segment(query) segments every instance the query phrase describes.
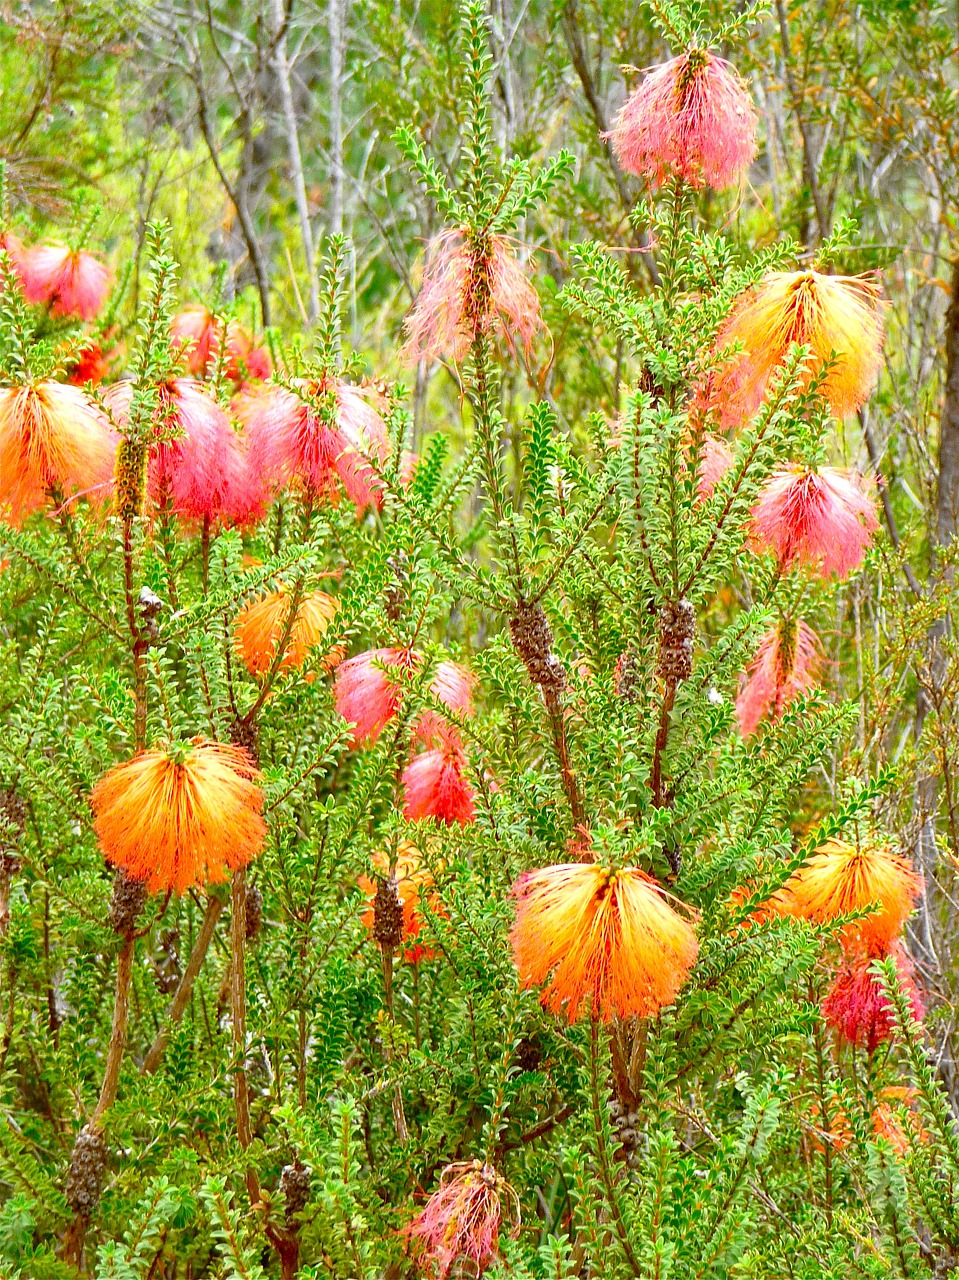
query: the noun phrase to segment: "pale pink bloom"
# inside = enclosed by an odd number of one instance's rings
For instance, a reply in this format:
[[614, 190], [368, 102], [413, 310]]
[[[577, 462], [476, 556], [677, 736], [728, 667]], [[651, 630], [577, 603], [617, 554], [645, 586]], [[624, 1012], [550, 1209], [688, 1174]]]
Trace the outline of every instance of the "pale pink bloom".
[[498, 235], [489, 236], [486, 251], [462, 231], [453, 229], [442, 233], [428, 246], [421, 291], [406, 322], [407, 342], [402, 352], [411, 363], [448, 353], [455, 361], [463, 361], [477, 333], [487, 330], [497, 314], [507, 339], [519, 336], [527, 353], [541, 324], [539, 299], [508, 239]]
[[784, 619], [761, 640], [758, 650], [743, 679], [736, 703], [736, 713], [741, 734], [745, 737], [753, 734], [762, 718], [778, 719], [789, 704], [816, 685], [823, 663], [821, 644], [815, 633], [802, 620]]
[[446, 1166], [441, 1176], [439, 1189], [430, 1197], [421, 1211], [406, 1229], [407, 1234], [420, 1244], [429, 1273], [439, 1280], [446, 1280], [458, 1263], [458, 1272], [477, 1279], [498, 1256], [499, 1233], [505, 1216], [512, 1236], [518, 1233], [520, 1222], [520, 1208], [516, 1191], [489, 1165], [476, 1160]]
[[465, 776], [466, 756], [459, 733], [453, 726], [434, 723], [430, 737], [435, 744], [411, 759], [402, 776], [404, 791], [404, 817], [410, 821], [431, 817], [450, 825], [454, 823], [469, 825], [475, 820], [474, 793]]
[[[396, 714], [403, 694], [402, 674], [396, 682], [389, 678], [388, 669], [393, 667], [410, 674], [421, 666], [423, 659], [419, 652], [407, 649], [383, 648], [364, 652], [339, 664], [334, 681], [334, 695], [337, 712], [354, 726], [353, 745], [374, 742], [383, 728]], [[474, 679], [463, 667], [445, 660], [438, 664], [430, 684], [430, 692], [449, 709], [460, 714], [471, 714], [473, 710], [472, 693]], [[445, 721], [435, 712], [427, 711], [420, 718], [413, 735], [430, 744], [433, 737], [447, 728]]]
[[197, 377], [205, 376], [210, 365], [217, 359], [220, 341], [220, 323], [214, 313], [201, 303], [189, 304], [173, 316], [170, 323], [171, 346], [176, 350], [182, 350], [186, 366], [191, 374]]
[[91, 320], [98, 314], [109, 292], [112, 276], [110, 269], [98, 259], [86, 251], [72, 251], [67, 246], [39, 245], [25, 250], [20, 255], [19, 265], [25, 300], [32, 305], [50, 305], [52, 315]]
[[733, 466], [734, 459], [732, 450], [726, 441], [708, 433], [702, 440], [697, 480], [697, 493], [700, 501], [706, 501], [712, 494], [714, 490], [728, 470]]
[[728, 63], [700, 50], [691, 50], [651, 71], [628, 98], [608, 135], [621, 168], [659, 183], [674, 173], [693, 185], [723, 189], [740, 179], [756, 156], [756, 112], [741, 77]]
[[[882, 1043], [892, 1038], [895, 1030], [894, 1011], [880, 981], [870, 970], [872, 957], [868, 955], [848, 957], [822, 1002], [822, 1012], [825, 1019], [849, 1043], [864, 1047], [871, 1053]], [[915, 1020], [920, 1022], [925, 1012], [923, 999], [915, 981], [911, 961], [902, 946], [897, 944], [890, 952], [895, 961], [898, 977]]]
[[818, 472], [795, 467], [777, 471], [767, 483], [752, 513], [754, 539], [761, 545], [773, 551], [784, 569], [798, 562], [815, 568], [826, 578], [834, 574], [844, 579], [859, 566], [879, 526], [874, 499], [875, 483], [854, 472], [825, 467]]
[[251, 381], [265, 381], [269, 379], [273, 369], [272, 360], [267, 348], [257, 343], [252, 334], [236, 321], [230, 321], [227, 327], [225, 376], [239, 385]]
[[23, 274], [22, 265], [23, 257], [26, 251], [20, 239], [10, 231], [0, 233], [0, 249], [6, 252], [13, 275], [22, 287], [23, 283]]

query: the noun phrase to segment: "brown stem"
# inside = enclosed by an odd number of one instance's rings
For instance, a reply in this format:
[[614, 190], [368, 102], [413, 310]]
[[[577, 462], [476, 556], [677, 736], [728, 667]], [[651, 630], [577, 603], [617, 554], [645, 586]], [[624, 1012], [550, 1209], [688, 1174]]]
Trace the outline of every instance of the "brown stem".
[[541, 686], [550, 724], [551, 732], [560, 767], [563, 788], [569, 803], [575, 829], [585, 829], [587, 825], [586, 815], [575, 772], [572, 768], [561, 698], [553, 686]]
[[[246, 1053], [245, 946], [246, 938], [246, 869], [240, 868], [233, 873], [231, 888], [231, 934], [232, 956], [230, 989], [234, 1055], [236, 1062], [234, 1069], [234, 1099], [238, 1142], [244, 1152], [252, 1142], [252, 1130], [250, 1118], [248, 1081], [245, 1067]], [[248, 1166], [245, 1177], [251, 1204], [255, 1206], [260, 1201], [259, 1183], [255, 1171]]]
[[132, 974], [135, 946], [135, 934], [131, 933], [126, 936], [118, 958], [113, 1016], [111, 1036], [100, 1095], [90, 1123], [91, 1127], [102, 1131], [104, 1119], [116, 1098], [120, 1069], [126, 1044]]
[[[395, 1015], [393, 995], [393, 948], [383, 944], [381, 948], [383, 969], [384, 989], [384, 997], [390, 1024], [390, 1033], [384, 1044], [385, 1059], [391, 1066], [395, 1061], [395, 1054], [393, 1042], [393, 1036], [395, 1029]], [[397, 1137], [401, 1143], [406, 1144], [409, 1138], [407, 1123], [400, 1085], [396, 1083], [392, 1099], [392, 1107]]]
[[662, 704], [658, 729], [654, 747], [650, 786], [653, 793], [653, 803], [656, 808], [667, 807], [663, 790], [662, 769], [662, 762], [667, 742], [670, 724], [670, 716], [674, 705], [677, 686], [677, 682], [669, 682], [666, 687]]

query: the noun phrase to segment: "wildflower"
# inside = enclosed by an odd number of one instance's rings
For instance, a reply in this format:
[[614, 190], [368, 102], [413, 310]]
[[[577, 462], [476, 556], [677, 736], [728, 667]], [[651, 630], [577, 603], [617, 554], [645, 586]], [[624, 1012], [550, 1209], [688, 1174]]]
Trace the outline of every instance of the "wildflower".
[[81, 387], [90, 384], [97, 386], [109, 375], [116, 355], [115, 350], [104, 351], [103, 346], [98, 341], [90, 341], [82, 347], [69, 366], [68, 379], [71, 384]]
[[513, 886], [517, 915], [511, 934], [514, 959], [523, 988], [550, 981], [541, 999], [547, 1008], [574, 1021], [589, 1003], [591, 1015], [608, 1021], [614, 1016], [651, 1016], [673, 1001], [695, 962], [698, 945], [693, 929], [665, 900], [663, 888], [638, 869], [615, 870], [601, 865], [559, 864], [522, 875]]
[[770, 478], [752, 512], [753, 534], [757, 542], [773, 551], [784, 569], [800, 562], [816, 569], [825, 579], [834, 574], [844, 579], [860, 565], [878, 527], [874, 498], [874, 483], [854, 473], [825, 467], [818, 472], [795, 467], [778, 471]]
[[486, 331], [497, 314], [508, 339], [517, 334], [528, 352], [541, 323], [538, 297], [507, 238], [496, 234], [479, 241], [464, 230], [448, 230], [437, 236], [427, 249], [422, 287], [406, 324], [408, 339], [403, 353], [411, 363], [448, 353], [455, 361], [463, 361], [476, 335]]
[[[275, 659], [277, 646], [287, 629], [292, 598], [285, 587], [281, 586], [261, 599], [244, 606], [235, 623], [236, 648], [251, 675], [262, 676], [269, 671]], [[335, 599], [320, 590], [304, 594], [297, 606], [296, 615], [285, 641], [284, 653], [278, 669], [285, 670], [302, 666], [311, 650], [324, 636], [338, 607]]]
[[449, 825], [455, 824], [468, 825], [475, 821], [474, 794], [465, 776], [466, 758], [459, 733], [451, 726], [436, 726], [431, 733], [435, 744], [412, 758], [405, 769], [402, 778], [404, 789], [404, 817], [410, 821], [433, 817]]
[[822, 664], [821, 644], [817, 635], [801, 620], [784, 618], [763, 637], [755, 656], [743, 678], [736, 704], [736, 713], [741, 734], [746, 737], [754, 733], [763, 718], [777, 719], [789, 704], [816, 684]]
[[257, 342], [249, 331], [236, 321], [232, 321], [227, 325], [226, 344], [226, 360], [225, 371], [226, 377], [238, 384], [243, 384], [249, 381], [265, 381], [270, 378], [273, 369], [272, 360], [268, 350]]
[[811, 1144], [812, 1150], [821, 1155], [825, 1151], [827, 1144], [833, 1151], [841, 1151], [848, 1147], [855, 1137], [844, 1109], [836, 1103], [829, 1108], [828, 1127], [822, 1123], [820, 1103], [813, 1099], [808, 1108], [811, 1122], [812, 1138]]
[[[928, 1144], [930, 1134], [923, 1127], [915, 1105], [919, 1094], [912, 1087], [888, 1086], [880, 1090], [880, 1101], [872, 1114], [872, 1125], [874, 1136], [887, 1140], [900, 1157], [908, 1152], [912, 1140]], [[900, 1117], [904, 1117], [908, 1123], [905, 1128]]]
[[835, 418], [844, 418], [861, 407], [871, 392], [881, 366], [881, 352], [884, 338], [881, 291], [875, 280], [867, 276], [843, 277], [807, 272], [773, 272], [737, 301], [717, 340], [720, 347], [738, 344], [744, 348], [713, 375], [707, 401], [718, 409], [724, 426], [736, 427], [758, 410], [773, 372], [783, 363], [793, 343], [811, 348], [802, 378], [805, 386], [829, 361], [830, 368], [819, 388]]
[[741, 77], [727, 62], [695, 48], [654, 69], [630, 95], [607, 136], [611, 141], [617, 160], [624, 170], [660, 183], [672, 172], [692, 185], [723, 189], [741, 179], [756, 155], [756, 113]]
[[498, 1256], [499, 1233], [505, 1216], [513, 1236], [518, 1233], [520, 1222], [519, 1200], [515, 1190], [488, 1164], [476, 1160], [449, 1165], [442, 1172], [439, 1189], [430, 1197], [421, 1211], [405, 1230], [420, 1244], [432, 1273], [440, 1280], [446, 1280], [457, 1263], [477, 1278]]
[[179, 891], [225, 880], [227, 872], [245, 865], [260, 853], [266, 836], [260, 776], [244, 748], [196, 739], [185, 752], [155, 749], [141, 753], [108, 771], [95, 786], [90, 797], [95, 816], [94, 827], [106, 858], [134, 878], [144, 881], [149, 892]]
[[[336, 671], [334, 694], [336, 709], [343, 718], [354, 725], [353, 746], [375, 742], [382, 729], [397, 713], [403, 693], [401, 672], [411, 673], [422, 664], [422, 654], [410, 649], [382, 648], [364, 652], [340, 664]], [[453, 711], [467, 713], [472, 710], [471, 690], [472, 678], [458, 664], [443, 662], [438, 665], [430, 685], [431, 694]], [[419, 722], [418, 735], [427, 740], [441, 724], [441, 718], [427, 711]], [[400, 680], [390, 680], [388, 673], [389, 668], [396, 668]]]
[[725, 474], [732, 468], [734, 460], [731, 448], [724, 440], [711, 434], [706, 434], [702, 441], [697, 478], [697, 495], [700, 501], [707, 501]]
[[[893, 1008], [878, 977], [871, 972], [871, 957], [867, 954], [848, 957], [822, 1002], [822, 1014], [848, 1043], [865, 1047], [871, 1053], [883, 1042], [893, 1037], [895, 1028]], [[892, 950], [900, 983], [908, 999], [915, 1019], [920, 1020], [924, 1013], [922, 998], [915, 983], [907, 954], [899, 945]]]
[[203, 303], [188, 304], [172, 317], [170, 324], [171, 344], [175, 350], [181, 350], [188, 372], [195, 377], [205, 377], [210, 365], [216, 361], [219, 352], [221, 322]]
[[66, 246], [40, 245], [24, 250], [18, 258], [25, 300], [30, 304], [49, 305], [52, 315], [91, 321], [100, 311], [108, 295], [112, 280], [112, 273], [106, 265], [87, 251], [72, 251]]
[[81, 389], [52, 382], [0, 389], [0, 510], [7, 513], [6, 519], [16, 523], [44, 505], [50, 493], [104, 495], [111, 482], [116, 441], [106, 417]]
[[840, 917], [878, 906], [870, 915], [844, 929], [842, 935], [844, 945], [858, 944], [871, 954], [884, 954], [899, 933], [921, 891], [922, 881], [909, 862], [881, 844], [865, 844], [857, 847], [838, 839], [830, 839], [787, 881], [788, 913], [802, 919], [824, 924]]
[[[385, 851], [379, 851], [371, 857], [374, 871], [379, 881], [393, 877], [402, 912], [401, 937], [404, 958], [412, 964], [433, 955], [431, 948], [420, 941], [424, 919], [420, 904], [425, 898], [433, 914], [446, 914], [433, 887], [433, 875], [423, 861], [420, 851], [410, 842], [402, 841], [393, 866]], [[375, 900], [378, 880], [368, 876], [361, 876], [357, 882], [366, 896], [366, 906], [361, 917], [363, 923], [372, 933], [375, 923]]]

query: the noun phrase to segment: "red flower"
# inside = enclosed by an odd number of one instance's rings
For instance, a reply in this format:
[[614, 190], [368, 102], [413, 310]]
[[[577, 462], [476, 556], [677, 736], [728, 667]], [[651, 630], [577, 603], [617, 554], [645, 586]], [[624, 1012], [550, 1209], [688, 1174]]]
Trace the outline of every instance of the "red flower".
[[475, 820], [474, 793], [465, 777], [466, 757], [458, 731], [451, 726], [437, 724], [430, 729], [434, 745], [411, 758], [402, 776], [404, 791], [404, 817], [410, 821], [431, 817], [450, 825], [454, 824], [469, 825]]
[[[868, 955], [860, 955], [847, 959], [822, 1003], [823, 1016], [849, 1043], [866, 1047], [870, 1053], [894, 1035], [894, 1012], [879, 979], [869, 970], [873, 959]], [[911, 962], [904, 949], [897, 945], [890, 952], [894, 959], [900, 983], [909, 1001], [914, 1019], [921, 1020], [924, 1014], [924, 1005], [914, 979]]]
[[767, 483], [753, 511], [753, 533], [756, 541], [773, 551], [784, 569], [800, 562], [816, 569], [825, 579], [833, 574], [845, 579], [859, 566], [879, 526], [874, 499], [874, 483], [855, 473], [825, 467], [818, 472], [795, 467], [777, 471]]
[[[402, 676], [399, 683], [389, 678], [388, 671], [391, 667], [411, 673], [422, 664], [422, 655], [411, 649], [381, 648], [362, 653], [340, 664], [336, 671], [334, 690], [336, 709], [343, 718], [354, 725], [353, 746], [374, 742], [383, 728], [396, 714], [402, 697]], [[437, 667], [430, 685], [431, 694], [452, 710], [466, 715], [472, 711], [472, 676], [457, 664], [443, 661]], [[426, 740], [443, 727], [442, 717], [427, 710], [419, 720], [414, 734]]]
[[819, 638], [802, 620], [783, 619], [762, 639], [756, 654], [745, 675], [736, 702], [736, 713], [741, 734], [745, 737], [754, 733], [763, 717], [776, 720], [793, 700], [813, 687], [819, 677], [823, 659]]
[[113, 275], [106, 265], [86, 251], [75, 252], [64, 246], [40, 245], [24, 250], [20, 256], [20, 269], [25, 300], [31, 304], [50, 305], [52, 315], [91, 320], [98, 314], [109, 292]]

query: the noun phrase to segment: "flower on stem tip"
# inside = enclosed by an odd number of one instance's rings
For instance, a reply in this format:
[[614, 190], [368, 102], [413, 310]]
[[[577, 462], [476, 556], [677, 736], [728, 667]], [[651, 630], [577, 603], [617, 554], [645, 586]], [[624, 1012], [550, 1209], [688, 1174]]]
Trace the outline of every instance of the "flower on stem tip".
[[407, 340], [403, 353], [413, 364], [421, 359], [431, 360], [446, 352], [458, 363], [464, 359], [476, 334], [486, 330], [497, 313], [508, 338], [518, 335], [528, 353], [541, 322], [538, 297], [506, 236], [490, 235], [482, 241], [472, 239], [467, 231], [454, 229], [443, 232], [433, 240], [427, 249], [421, 290], [406, 322]]
[[[277, 646], [286, 631], [292, 599], [286, 586], [281, 586], [262, 598], [243, 607], [235, 622], [236, 648], [250, 673], [255, 676], [266, 675], [275, 660]], [[335, 599], [322, 591], [304, 593], [297, 606], [295, 619], [287, 637], [280, 671], [302, 666], [312, 648], [323, 638], [338, 607]]]
[[[459, 732], [452, 726], [443, 723], [435, 713], [426, 712], [431, 718], [428, 736], [432, 744], [411, 759], [402, 776], [404, 791], [404, 816], [409, 822], [432, 817], [449, 825], [455, 824], [468, 825], [475, 821], [474, 793], [465, 776], [466, 756]], [[420, 736], [424, 736], [421, 721]]]
[[112, 280], [112, 273], [106, 265], [87, 251], [73, 251], [61, 245], [40, 245], [20, 251], [17, 262], [25, 299], [29, 304], [49, 305], [53, 316], [92, 320], [99, 312], [108, 295]]
[[519, 1200], [515, 1191], [490, 1164], [476, 1160], [448, 1165], [441, 1174], [439, 1189], [430, 1196], [424, 1207], [408, 1226], [405, 1232], [422, 1248], [429, 1271], [439, 1280], [445, 1280], [456, 1264], [471, 1268], [470, 1274], [477, 1278], [497, 1258], [499, 1234], [505, 1217], [513, 1236], [518, 1233], [520, 1222]]
[[524, 989], [549, 981], [541, 1001], [551, 1011], [575, 1021], [588, 1006], [591, 1016], [608, 1021], [614, 1017], [651, 1016], [674, 1000], [695, 962], [699, 946], [693, 929], [667, 902], [662, 887], [639, 869], [614, 870], [597, 864], [559, 864], [523, 874], [513, 886], [517, 914], [511, 934], [514, 962]]
[[[371, 859], [376, 876], [382, 879], [393, 875], [402, 911], [402, 935], [403, 957], [408, 963], [416, 963], [434, 954], [429, 946], [419, 941], [424, 921], [420, 903], [425, 896], [432, 914], [445, 914], [441, 901], [433, 888], [433, 875], [424, 863], [419, 849], [408, 841], [401, 841], [392, 870], [389, 857], [385, 851], [378, 851]], [[372, 932], [375, 922], [375, 901], [377, 886], [375, 878], [366, 875], [359, 877], [358, 884], [366, 896], [366, 906], [361, 917], [363, 924]]]
[[653, 69], [627, 99], [608, 135], [617, 160], [624, 170], [660, 183], [670, 174], [676, 174], [694, 187], [709, 186], [719, 191], [740, 179], [755, 158], [757, 115], [742, 79], [727, 62], [695, 48]]
[[[403, 694], [402, 675], [397, 682], [390, 679], [388, 673], [390, 667], [410, 674], [422, 665], [423, 655], [412, 649], [381, 648], [364, 652], [341, 663], [336, 669], [334, 693], [336, 709], [343, 719], [353, 724], [353, 746], [375, 742], [383, 728], [397, 714]], [[453, 711], [462, 714], [471, 714], [473, 677], [458, 664], [446, 661], [438, 663], [430, 685], [431, 694]], [[442, 717], [426, 711], [417, 726], [421, 737], [430, 735]]]
[[[203, 304], [188, 304], [172, 318], [170, 327], [171, 341], [174, 348], [184, 348], [184, 358], [189, 372], [196, 377], [207, 377], [218, 361], [224, 322]], [[249, 331], [232, 319], [226, 326], [226, 357], [223, 371], [228, 379], [238, 384], [251, 380], [265, 381], [272, 374], [272, 361], [268, 351], [257, 343]]]
[[[824, 1019], [849, 1043], [862, 1046], [872, 1053], [880, 1044], [893, 1036], [895, 1028], [894, 1011], [880, 980], [871, 970], [872, 958], [869, 954], [856, 954], [847, 957], [821, 1004]], [[922, 998], [916, 985], [908, 955], [899, 944], [889, 951], [895, 962], [900, 984], [909, 1002], [913, 1016], [918, 1022], [925, 1013]]]
[[754, 658], [743, 678], [736, 702], [736, 713], [741, 735], [746, 737], [754, 733], [763, 718], [777, 719], [791, 702], [814, 687], [819, 677], [823, 660], [820, 639], [801, 619], [782, 619], [761, 641]]
[[116, 444], [108, 419], [80, 388], [52, 382], [0, 389], [0, 509], [12, 523], [20, 523], [28, 514], [44, 506], [51, 492], [104, 497], [111, 485]]
[[184, 753], [154, 748], [110, 769], [96, 784], [91, 794], [95, 830], [104, 854], [112, 864], [125, 870], [132, 879], [145, 881], [148, 892], [178, 891], [224, 881], [228, 872], [244, 866], [261, 852], [266, 836], [260, 775], [244, 748], [196, 739]]
[[794, 467], [777, 471], [766, 484], [752, 512], [752, 528], [755, 541], [773, 551], [784, 570], [799, 562], [814, 568], [826, 579], [834, 574], [844, 580], [860, 565], [879, 525], [874, 499], [875, 483], [855, 473], [826, 468], [816, 471]]

